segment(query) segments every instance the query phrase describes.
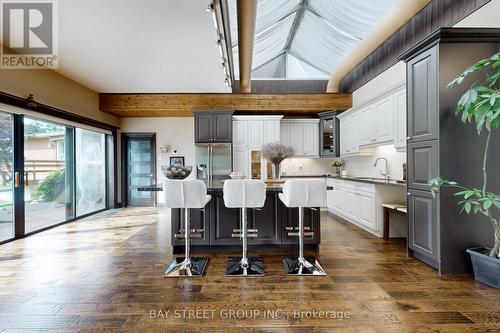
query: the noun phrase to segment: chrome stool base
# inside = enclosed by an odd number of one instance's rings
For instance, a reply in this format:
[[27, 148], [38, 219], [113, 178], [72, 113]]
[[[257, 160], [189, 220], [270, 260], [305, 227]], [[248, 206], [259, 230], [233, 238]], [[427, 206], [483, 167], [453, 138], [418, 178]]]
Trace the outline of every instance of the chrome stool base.
[[321, 266], [317, 260], [313, 257], [305, 257], [301, 260], [297, 257], [292, 257], [288, 256], [286, 257], [282, 257], [282, 261], [287, 275], [294, 275], [317, 276], [325, 276], [326, 273]]
[[168, 268], [162, 277], [192, 277], [203, 276], [206, 267], [208, 262], [208, 258], [204, 257], [193, 257], [187, 262], [184, 257], [176, 257], [173, 261]]
[[242, 277], [249, 276], [247, 277], [258, 276], [264, 276], [264, 271], [263, 258], [259, 256], [257, 257], [247, 257], [247, 268], [243, 267], [242, 256], [238, 257], [229, 257], [228, 260], [226, 270], [226, 276], [231, 277]]

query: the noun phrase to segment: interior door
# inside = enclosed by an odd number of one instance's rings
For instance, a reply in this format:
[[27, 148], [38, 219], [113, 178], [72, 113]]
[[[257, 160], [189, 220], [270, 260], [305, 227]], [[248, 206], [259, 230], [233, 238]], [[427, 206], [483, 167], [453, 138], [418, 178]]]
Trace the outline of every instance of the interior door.
[[138, 191], [138, 187], [153, 185], [156, 179], [155, 146], [155, 135], [132, 135], [126, 135], [127, 163], [127, 194], [128, 192], [127, 203], [130, 206], [154, 206], [156, 200], [155, 192], [143, 191]]

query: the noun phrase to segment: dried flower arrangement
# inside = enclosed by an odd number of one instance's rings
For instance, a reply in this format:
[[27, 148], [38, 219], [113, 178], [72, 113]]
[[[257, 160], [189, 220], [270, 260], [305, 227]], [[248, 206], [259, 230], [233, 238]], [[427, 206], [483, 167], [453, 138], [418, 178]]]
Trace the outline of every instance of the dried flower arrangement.
[[263, 157], [269, 161], [274, 164], [279, 164], [287, 158], [293, 157], [295, 153], [294, 149], [291, 147], [283, 145], [279, 143], [268, 143], [270, 144], [263, 145], [261, 151]]

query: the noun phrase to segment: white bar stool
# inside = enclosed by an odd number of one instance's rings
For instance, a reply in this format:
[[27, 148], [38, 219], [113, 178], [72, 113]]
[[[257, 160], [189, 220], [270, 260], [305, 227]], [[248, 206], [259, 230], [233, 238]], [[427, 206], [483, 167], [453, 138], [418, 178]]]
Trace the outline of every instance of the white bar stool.
[[233, 237], [240, 237], [242, 240], [242, 257], [229, 257], [226, 270], [226, 276], [260, 276], [264, 275], [263, 262], [262, 257], [247, 257], [247, 237], [257, 237], [258, 229], [247, 229], [247, 219], [246, 208], [258, 208], [263, 207], [266, 197], [266, 186], [264, 182], [260, 180], [235, 179], [233, 180], [225, 180], [223, 188], [223, 197], [226, 208], [240, 208], [241, 212], [241, 220], [240, 229], [233, 229]]
[[207, 194], [207, 189], [205, 184], [200, 180], [168, 180], [163, 184], [163, 188], [165, 199], [165, 205], [169, 208], [182, 208], [184, 212], [184, 230], [183, 228], [185, 243], [185, 257], [176, 257], [165, 272], [164, 277], [181, 277], [202, 276], [208, 262], [208, 258], [190, 257], [190, 241], [191, 235], [199, 235], [205, 230], [201, 229], [191, 229], [190, 224], [190, 208], [202, 209], [211, 200], [211, 196]]
[[315, 257], [304, 257], [304, 236], [312, 236], [314, 232], [304, 232], [304, 208], [324, 207], [326, 204], [326, 186], [324, 181], [320, 180], [287, 180], [283, 187], [283, 193], [279, 193], [280, 200], [289, 208], [299, 207], [299, 218], [298, 233], [288, 233], [289, 236], [299, 236], [299, 253], [298, 257], [282, 257], [282, 261], [284, 265], [287, 275], [327, 275]]

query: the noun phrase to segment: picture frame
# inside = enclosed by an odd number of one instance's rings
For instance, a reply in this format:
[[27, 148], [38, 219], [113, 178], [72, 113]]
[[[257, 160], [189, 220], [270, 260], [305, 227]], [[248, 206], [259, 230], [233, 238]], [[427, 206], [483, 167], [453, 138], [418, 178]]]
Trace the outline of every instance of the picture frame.
[[171, 156], [170, 159], [170, 166], [179, 165], [184, 166], [185, 164], [185, 157], [183, 156]]

